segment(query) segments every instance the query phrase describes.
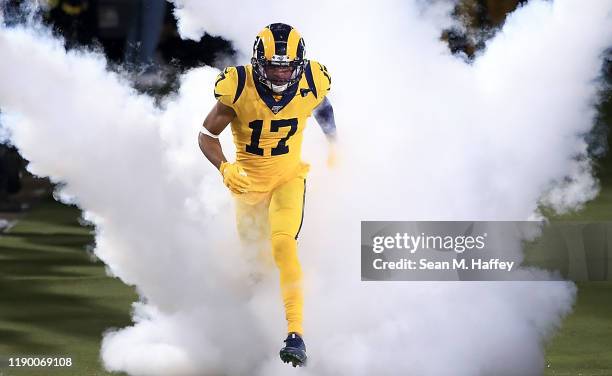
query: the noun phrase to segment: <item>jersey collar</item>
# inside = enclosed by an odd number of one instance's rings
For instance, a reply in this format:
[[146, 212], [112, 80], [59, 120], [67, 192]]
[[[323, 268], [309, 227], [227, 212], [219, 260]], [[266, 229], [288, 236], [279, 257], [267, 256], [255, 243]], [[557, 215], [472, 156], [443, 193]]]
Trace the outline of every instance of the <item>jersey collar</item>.
[[275, 115], [283, 109], [296, 95], [299, 84], [299, 82], [293, 85], [285, 91], [281, 98], [277, 101], [274, 97], [269, 89], [268, 89], [261, 83], [253, 77], [254, 83], [259, 96], [264, 102], [267, 106]]

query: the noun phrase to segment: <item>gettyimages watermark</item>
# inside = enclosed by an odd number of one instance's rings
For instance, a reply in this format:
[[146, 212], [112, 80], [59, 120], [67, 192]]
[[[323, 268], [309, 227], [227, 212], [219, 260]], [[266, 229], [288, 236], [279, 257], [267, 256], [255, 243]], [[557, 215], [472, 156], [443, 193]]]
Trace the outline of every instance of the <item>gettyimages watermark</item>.
[[585, 223], [581, 222], [544, 223], [540, 222], [516, 222], [436, 221], [402, 222], [364, 221], [361, 225], [361, 280], [382, 281], [515, 281], [586, 280], [612, 280], [612, 222]]

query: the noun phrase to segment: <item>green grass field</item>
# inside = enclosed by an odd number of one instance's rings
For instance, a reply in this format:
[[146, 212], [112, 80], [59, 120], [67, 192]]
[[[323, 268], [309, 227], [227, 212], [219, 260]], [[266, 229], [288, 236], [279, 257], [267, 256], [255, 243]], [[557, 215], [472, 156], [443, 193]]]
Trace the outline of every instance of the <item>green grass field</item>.
[[[544, 375], [570, 375], [595, 376], [612, 375], [612, 282], [578, 282], [578, 296], [573, 313], [566, 318], [562, 328], [547, 346], [546, 357], [548, 366]], [[596, 199], [588, 203], [581, 211], [557, 217], [558, 221], [612, 221], [612, 171], [608, 168], [599, 171], [602, 186], [602, 190]], [[606, 167], [612, 165], [606, 162]]]
[[[80, 214], [77, 209], [49, 201], [41, 204], [23, 218], [8, 233], [0, 236], [0, 363], [0, 375], [107, 375], [99, 360], [100, 342], [104, 331], [113, 327], [125, 327], [131, 324], [130, 313], [131, 303], [138, 299], [134, 290], [118, 280], [107, 276], [103, 263], [95, 261], [86, 249], [94, 243], [91, 229], [80, 226], [77, 220]], [[73, 366], [66, 368], [21, 368], [7, 367], [9, 357], [26, 357], [31, 355], [50, 357], [71, 357]]]
[[[45, 201], [26, 214], [8, 233], [0, 234], [0, 375], [110, 375], [102, 367], [99, 357], [100, 342], [104, 332], [110, 328], [130, 326], [131, 303], [137, 300], [134, 289], [107, 275], [103, 264], [93, 258], [87, 249], [93, 245], [92, 229], [78, 224], [79, 210], [51, 201]], [[612, 375], [612, 282], [583, 282], [578, 284], [578, 298], [574, 311], [565, 321], [561, 330], [547, 346], [546, 357], [547, 365], [545, 375]], [[604, 189], [601, 195], [580, 212], [562, 216], [559, 220], [609, 220], [612, 206], [612, 189]], [[7, 366], [8, 358], [29, 356], [71, 357], [73, 366], [67, 368], [12, 368]]]

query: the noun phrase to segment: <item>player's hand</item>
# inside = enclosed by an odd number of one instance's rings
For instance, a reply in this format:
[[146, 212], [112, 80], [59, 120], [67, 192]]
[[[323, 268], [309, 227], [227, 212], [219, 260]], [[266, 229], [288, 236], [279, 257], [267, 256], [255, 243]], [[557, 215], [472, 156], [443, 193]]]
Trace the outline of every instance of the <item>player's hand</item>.
[[219, 169], [222, 175], [224, 184], [228, 187], [229, 190], [236, 194], [240, 194], [248, 192], [251, 182], [246, 173], [241, 167], [234, 163], [223, 162]]
[[335, 144], [336, 143], [331, 143], [330, 142], [328, 151], [327, 164], [328, 168], [332, 168], [337, 167], [339, 162], [338, 159], [338, 155], [337, 148]]

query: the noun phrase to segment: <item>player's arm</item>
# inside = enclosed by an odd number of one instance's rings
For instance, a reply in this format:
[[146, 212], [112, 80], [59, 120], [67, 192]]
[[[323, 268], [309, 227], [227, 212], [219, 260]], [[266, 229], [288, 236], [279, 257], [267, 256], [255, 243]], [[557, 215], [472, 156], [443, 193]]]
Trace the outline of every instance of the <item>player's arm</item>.
[[326, 96], [321, 103], [314, 109], [313, 114], [319, 125], [329, 141], [332, 142], [336, 142], [337, 134], [335, 121], [333, 108], [329, 100]]
[[219, 135], [235, 117], [236, 115], [232, 108], [221, 103], [222, 102], [217, 102], [204, 120], [203, 127], [198, 136], [199, 147], [206, 158], [218, 169], [222, 163], [227, 161], [223, 153], [221, 145], [219, 141]]
[[327, 164], [329, 167], [333, 167], [338, 164], [337, 159], [336, 145], [337, 137], [337, 132], [334, 115], [333, 108], [329, 100], [326, 96], [321, 103], [314, 109], [313, 114], [329, 142], [329, 151], [327, 160]]
[[250, 181], [244, 171], [236, 163], [228, 163], [218, 139], [219, 135], [236, 116], [235, 112], [231, 107], [227, 106], [220, 102], [217, 102], [204, 121], [203, 126], [198, 136], [198, 141], [200, 149], [205, 156], [221, 173], [225, 185], [233, 192], [238, 194], [247, 192], [250, 185]]

